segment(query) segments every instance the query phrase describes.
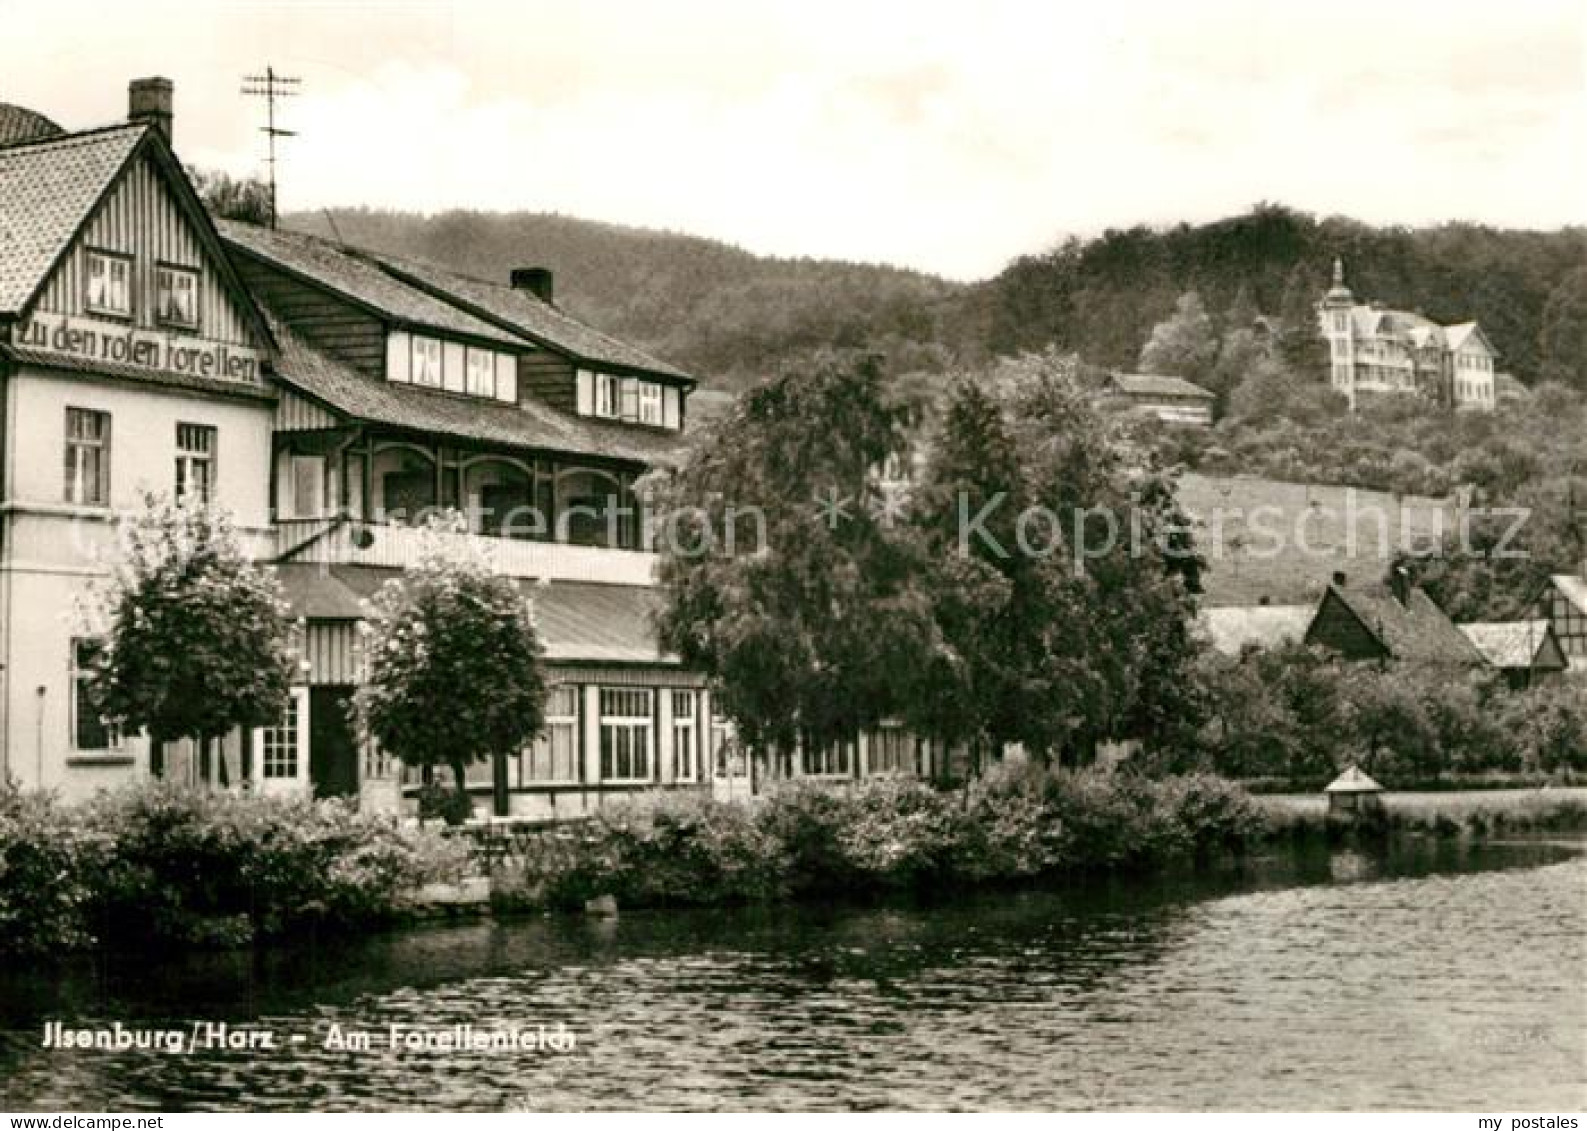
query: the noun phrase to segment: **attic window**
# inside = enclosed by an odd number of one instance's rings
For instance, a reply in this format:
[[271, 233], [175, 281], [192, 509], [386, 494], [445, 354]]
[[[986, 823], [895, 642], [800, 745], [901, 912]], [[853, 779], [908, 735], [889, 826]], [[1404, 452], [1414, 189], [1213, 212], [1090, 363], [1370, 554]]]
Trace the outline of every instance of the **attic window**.
[[199, 273], [194, 269], [162, 264], [157, 267], [157, 294], [156, 317], [161, 324], [180, 328], [195, 329], [199, 326], [198, 303]]
[[121, 317], [130, 317], [132, 310], [131, 277], [132, 257], [109, 252], [90, 250], [86, 254], [87, 282], [86, 306], [90, 312]]

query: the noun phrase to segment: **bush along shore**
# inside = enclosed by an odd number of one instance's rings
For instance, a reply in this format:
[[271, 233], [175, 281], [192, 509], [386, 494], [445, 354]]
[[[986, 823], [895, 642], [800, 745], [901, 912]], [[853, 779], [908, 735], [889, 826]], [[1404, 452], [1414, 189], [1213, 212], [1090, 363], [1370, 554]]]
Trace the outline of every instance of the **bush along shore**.
[[812, 898], [858, 898], [1030, 883], [1061, 884], [1092, 876], [1220, 865], [1272, 844], [1417, 835], [1484, 835], [1587, 828], [1587, 805], [1568, 791], [1466, 802], [1454, 808], [1422, 804], [1356, 820], [1254, 798], [1236, 785], [1205, 774], [1152, 779], [1132, 774], [1005, 766], [959, 790], [943, 791], [910, 781], [876, 781], [839, 789], [794, 783], [749, 806], [679, 795], [617, 808], [581, 824], [533, 828], [483, 824], [453, 831], [360, 812], [345, 802], [239, 797], [150, 784], [109, 793], [81, 806], [63, 806], [47, 796], [0, 789], [0, 953], [45, 955], [92, 947], [235, 947], [308, 930], [357, 930], [406, 921], [426, 911], [425, 888], [455, 891], [488, 875], [492, 904], [503, 913], [582, 908], [594, 901], [632, 907], [711, 905]]
[[1442, 808], [1425, 802], [1356, 818], [1331, 815], [1321, 803], [1299, 808], [1269, 803], [1216, 776], [1190, 775], [1153, 779], [1126, 774], [1019, 766], [999, 768], [962, 789], [946, 792], [908, 781], [867, 783], [839, 790], [806, 784], [784, 787], [752, 808], [679, 797], [642, 807], [620, 808], [578, 825], [512, 832], [497, 828], [470, 830], [491, 876], [495, 905], [508, 911], [579, 907], [611, 896], [621, 906], [680, 906], [806, 898], [847, 898], [1030, 883], [1060, 883], [1098, 874], [1140, 873], [1227, 863], [1255, 850], [1293, 843], [1374, 842], [1398, 835], [1477, 836], [1587, 829], [1587, 803], [1578, 796], [1495, 797]]
[[344, 929], [403, 919], [414, 912], [413, 896], [426, 884], [460, 881], [472, 870], [466, 846], [391, 818], [358, 812], [349, 802], [242, 797], [154, 783], [105, 793], [82, 805], [64, 807], [48, 795], [0, 788], [0, 952], [42, 955], [100, 945], [119, 949], [236, 946], [311, 929]]

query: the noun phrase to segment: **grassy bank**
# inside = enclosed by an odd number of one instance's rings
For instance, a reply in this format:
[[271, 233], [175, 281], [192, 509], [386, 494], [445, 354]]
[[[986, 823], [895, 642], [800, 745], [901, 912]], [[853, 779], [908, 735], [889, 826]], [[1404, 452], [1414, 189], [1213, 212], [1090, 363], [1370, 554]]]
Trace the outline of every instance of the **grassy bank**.
[[1548, 787], [1506, 790], [1399, 792], [1385, 793], [1382, 813], [1362, 821], [1342, 821], [1328, 816], [1326, 799], [1319, 795], [1266, 795], [1257, 797], [1275, 836], [1302, 833], [1338, 833], [1353, 826], [1367, 832], [1437, 835], [1441, 836], [1576, 831], [1587, 829], [1587, 787]]

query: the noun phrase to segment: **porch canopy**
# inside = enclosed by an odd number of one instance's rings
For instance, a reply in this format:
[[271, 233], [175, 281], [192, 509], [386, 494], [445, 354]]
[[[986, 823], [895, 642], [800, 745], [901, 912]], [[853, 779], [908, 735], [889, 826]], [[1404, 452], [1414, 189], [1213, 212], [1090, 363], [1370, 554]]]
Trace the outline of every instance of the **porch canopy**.
[[[566, 663], [678, 666], [679, 657], [662, 649], [655, 632], [654, 617], [661, 607], [663, 595], [657, 587], [566, 581], [515, 580], [516, 586], [533, 601], [535, 618], [547, 662]], [[365, 618], [365, 604], [387, 581], [403, 577], [402, 570], [355, 566], [296, 563], [282, 563], [274, 567], [294, 616], [310, 621], [357, 621]]]

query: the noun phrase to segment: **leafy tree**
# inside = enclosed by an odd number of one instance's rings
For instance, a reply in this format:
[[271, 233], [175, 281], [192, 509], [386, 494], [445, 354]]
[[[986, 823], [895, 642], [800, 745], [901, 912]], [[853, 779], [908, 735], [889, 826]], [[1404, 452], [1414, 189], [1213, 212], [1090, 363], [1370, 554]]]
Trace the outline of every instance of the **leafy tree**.
[[909, 449], [910, 408], [889, 386], [877, 357], [851, 352], [821, 352], [744, 395], [663, 495], [666, 520], [660, 576], [669, 600], [659, 620], [661, 638], [685, 660], [719, 680], [722, 705], [751, 749], [787, 756], [799, 743], [810, 749], [849, 739], [918, 700], [941, 644], [922, 578], [916, 542], [899, 516], [881, 470], [895, 454]]
[[1087, 760], [1101, 740], [1134, 738], [1162, 747], [1176, 727], [1194, 724], [1198, 709], [1184, 675], [1195, 650], [1188, 633], [1201, 566], [1169, 483], [1157, 474], [1131, 472], [1119, 442], [1076, 379], [1077, 361], [1052, 353], [1005, 362], [960, 384], [933, 439], [916, 520], [936, 570], [931, 588], [950, 662], [922, 705], [926, 729], [949, 734], [954, 723], [993, 749], [1018, 742], [1038, 756]]
[[1582, 392], [1587, 392], [1587, 265], [1565, 276], [1550, 293], [1543, 310], [1539, 339], [1543, 378], [1562, 382]]
[[451, 766], [459, 793], [465, 790], [467, 764], [493, 759], [497, 813], [506, 809], [506, 761], [543, 730], [547, 689], [532, 606], [511, 579], [495, 574], [487, 558], [452, 536], [464, 527], [456, 515], [433, 517], [425, 528], [417, 564], [377, 592], [365, 627], [368, 677], [354, 699], [361, 731], [407, 765], [424, 768], [427, 778], [435, 766]]
[[91, 695], [105, 718], [128, 732], [145, 731], [155, 744], [190, 738], [204, 747], [233, 729], [275, 724], [286, 704], [292, 669], [292, 627], [287, 607], [274, 576], [246, 557], [228, 514], [198, 504], [178, 504], [165, 497], [146, 494], [140, 507], [119, 521], [117, 551], [109, 581], [97, 591], [86, 613], [87, 629], [103, 640], [93, 668]]
[[269, 226], [273, 223], [269, 185], [256, 179], [234, 178], [222, 171], [190, 169], [189, 174], [206, 208], [217, 218], [233, 220], [258, 226]]
[[1179, 376], [1199, 384], [1205, 383], [1218, 357], [1219, 343], [1213, 322], [1197, 292], [1189, 291], [1179, 297], [1171, 317], [1155, 325], [1141, 352], [1139, 364], [1143, 372]]

